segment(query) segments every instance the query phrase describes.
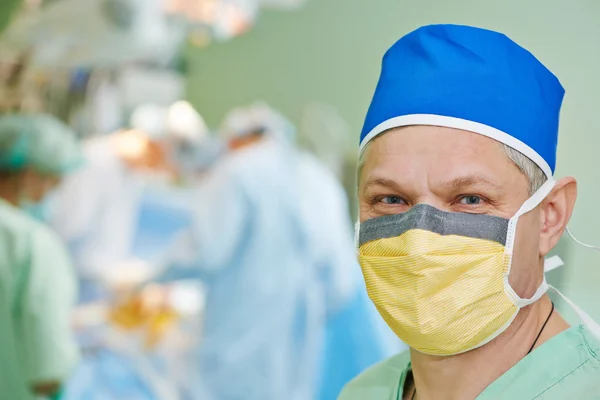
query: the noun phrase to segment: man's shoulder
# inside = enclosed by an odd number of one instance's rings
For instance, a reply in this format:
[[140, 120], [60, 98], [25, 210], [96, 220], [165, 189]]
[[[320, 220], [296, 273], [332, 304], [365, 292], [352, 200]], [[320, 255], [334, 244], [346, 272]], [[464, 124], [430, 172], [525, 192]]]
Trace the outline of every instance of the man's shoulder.
[[600, 345], [600, 332], [595, 326], [595, 331], [592, 332], [589, 328], [584, 325], [579, 325], [578, 330], [581, 334], [586, 345], [590, 352], [595, 357], [600, 360]]
[[338, 400], [388, 399], [397, 393], [401, 375], [408, 370], [410, 363], [410, 355], [409, 351], [405, 351], [370, 367], [347, 384], [342, 391]]
[[[533, 386], [538, 392], [532, 398], [548, 400], [572, 398], [573, 399], [600, 399], [600, 341], [594, 332], [590, 331], [586, 326], [581, 325], [564, 332], [565, 341], [557, 342], [560, 346], [549, 347], [546, 354], [540, 354], [546, 357], [535, 360], [544, 365], [532, 370], [537, 376], [529, 375], [522, 371], [523, 377], [529, 382], [522, 382], [522, 385], [531, 385], [532, 381], [543, 383], [539, 387], [534, 382]], [[539, 374], [543, 370], [543, 377]]]
[[478, 398], [482, 400], [509, 399], [537, 399], [541, 400], [574, 399], [600, 399], [600, 355], [598, 351], [600, 343], [596, 337], [584, 326], [576, 326], [564, 331], [547, 341], [524, 358], [503, 375], [489, 385]]

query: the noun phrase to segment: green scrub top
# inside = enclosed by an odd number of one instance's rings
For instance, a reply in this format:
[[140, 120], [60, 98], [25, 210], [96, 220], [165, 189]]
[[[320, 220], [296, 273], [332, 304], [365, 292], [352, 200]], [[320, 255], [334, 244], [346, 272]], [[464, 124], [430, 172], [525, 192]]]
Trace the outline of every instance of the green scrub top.
[[[515, 399], [522, 400], [546, 400], [583, 399], [587, 400], [600, 399], [600, 341], [596, 338], [583, 326], [570, 328], [549, 340], [537, 348], [494, 382], [489, 385], [476, 399], [481, 400]], [[346, 385], [337, 400], [402, 400], [404, 383], [411, 368], [409, 352], [404, 352], [372, 367]]]
[[33, 398], [30, 388], [33, 383], [64, 381], [78, 360], [77, 348], [71, 332], [70, 315], [77, 297], [77, 286], [73, 268], [65, 248], [54, 232], [19, 209], [0, 199], [0, 399], [29, 400]]

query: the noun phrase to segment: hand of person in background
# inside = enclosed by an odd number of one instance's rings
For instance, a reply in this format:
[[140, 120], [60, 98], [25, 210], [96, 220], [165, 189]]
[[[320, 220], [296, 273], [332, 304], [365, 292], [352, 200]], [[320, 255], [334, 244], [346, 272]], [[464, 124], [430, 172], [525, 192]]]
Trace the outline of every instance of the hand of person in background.
[[58, 382], [45, 382], [41, 383], [37, 383], [33, 385], [32, 390], [37, 396], [50, 398], [51, 399], [57, 398], [60, 393], [61, 389], [61, 384]]
[[125, 295], [118, 300], [113, 308], [109, 313], [109, 321], [116, 326], [127, 331], [139, 331], [143, 332], [144, 342], [144, 347], [147, 351], [153, 349], [161, 340], [178, 319], [178, 313], [169, 305], [168, 298], [168, 291], [166, 287], [154, 284], [151, 284], [139, 290]]

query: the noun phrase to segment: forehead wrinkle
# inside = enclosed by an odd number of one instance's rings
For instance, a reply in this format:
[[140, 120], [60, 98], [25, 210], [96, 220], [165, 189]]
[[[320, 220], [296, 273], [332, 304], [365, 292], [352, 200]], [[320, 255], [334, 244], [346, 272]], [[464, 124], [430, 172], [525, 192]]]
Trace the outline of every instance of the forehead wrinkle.
[[399, 184], [395, 180], [377, 176], [372, 178], [368, 179], [364, 186], [365, 190], [370, 188], [374, 186], [381, 186], [390, 188], [394, 189], [398, 189], [399, 188]]
[[[453, 189], [477, 185], [486, 186], [492, 189], [510, 189], [514, 179], [507, 169], [511, 171], [515, 166], [502, 152], [498, 142], [494, 140], [472, 132], [437, 127], [411, 126], [391, 130], [373, 140], [365, 151], [362, 164], [361, 175], [367, 181], [374, 175], [395, 181], [396, 186], [406, 184], [410, 177], [424, 179], [423, 183], [427, 185]], [[419, 157], [424, 157], [424, 164], [418, 165]], [[428, 177], [423, 176], [418, 172], [424, 172]], [[388, 182], [384, 186], [392, 187]], [[428, 173], [422, 170], [427, 167]]]

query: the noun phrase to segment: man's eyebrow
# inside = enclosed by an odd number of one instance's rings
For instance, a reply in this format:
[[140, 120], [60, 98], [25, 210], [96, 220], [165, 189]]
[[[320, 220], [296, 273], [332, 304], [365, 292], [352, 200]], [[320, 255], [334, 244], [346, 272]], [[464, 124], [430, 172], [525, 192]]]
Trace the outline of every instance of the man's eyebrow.
[[380, 178], [373, 178], [368, 180], [365, 184], [364, 188], [365, 190], [374, 186], [380, 186], [387, 187], [391, 189], [399, 189], [399, 184], [393, 180], [379, 177]]
[[[449, 189], [456, 190], [465, 189], [476, 186], [487, 186], [493, 189], [498, 190], [502, 189], [502, 186], [487, 179], [482, 176], [474, 175], [469, 175], [455, 178], [442, 185]], [[384, 187], [395, 190], [400, 190], [401, 185], [392, 179], [380, 177], [374, 177], [366, 182], [364, 186], [364, 191], [372, 187], [377, 186]]]
[[463, 189], [479, 185], [488, 186], [494, 189], [501, 189], [502, 186], [487, 179], [482, 176], [474, 175], [467, 176], [459, 177], [447, 182], [443, 185], [447, 187], [447, 188], [456, 190]]

